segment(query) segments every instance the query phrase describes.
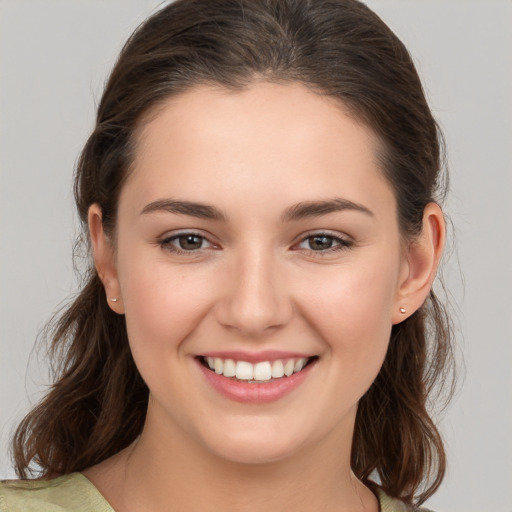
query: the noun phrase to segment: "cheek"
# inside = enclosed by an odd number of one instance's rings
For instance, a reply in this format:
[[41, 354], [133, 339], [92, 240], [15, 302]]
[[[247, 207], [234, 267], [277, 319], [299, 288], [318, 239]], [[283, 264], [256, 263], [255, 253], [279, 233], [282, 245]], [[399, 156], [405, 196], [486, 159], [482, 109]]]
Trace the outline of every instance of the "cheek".
[[327, 345], [327, 355], [330, 359], [332, 371], [337, 375], [341, 388], [352, 394], [351, 399], [357, 401], [368, 388], [376, 377], [384, 360], [390, 339], [398, 268], [395, 272], [389, 262], [380, 264], [376, 262], [364, 268], [347, 268], [326, 279], [326, 285], [309, 293], [308, 299], [303, 304], [309, 304], [308, 319]]
[[168, 352], [174, 352], [181, 347], [182, 343], [198, 324], [207, 312], [212, 299], [212, 295], [207, 277], [200, 272], [192, 272], [188, 269], [173, 268], [163, 260], [159, 261], [142, 253], [138, 258], [136, 253], [119, 264], [119, 275], [124, 306], [129, 341], [135, 358], [146, 360], [154, 359], [155, 363]]
[[373, 331], [377, 332], [383, 329], [387, 332], [391, 328], [398, 278], [398, 265], [387, 262], [370, 261], [367, 265], [351, 265], [331, 271], [322, 281], [323, 285], [312, 287], [304, 282], [302, 295], [308, 298], [303, 303], [311, 305], [310, 318], [315, 320], [331, 333], [342, 332], [351, 338], [362, 336]]

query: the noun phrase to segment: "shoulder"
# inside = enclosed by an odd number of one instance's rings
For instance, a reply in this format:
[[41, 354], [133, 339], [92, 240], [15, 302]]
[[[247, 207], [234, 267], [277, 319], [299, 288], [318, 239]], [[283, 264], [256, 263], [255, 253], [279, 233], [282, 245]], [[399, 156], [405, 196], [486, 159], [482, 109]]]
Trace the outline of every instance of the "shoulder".
[[380, 512], [434, 512], [430, 510], [422, 507], [415, 507], [407, 504], [397, 499], [389, 497], [383, 490], [376, 486], [374, 490], [379, 500]]
[[0, 482], [0, 512], [89, 512], [93, 510], [97, 512], [114, 512], [108, 503], [99, 492], [85, 476], [80, 473], [73, 473], [53, 479], [45, 480], [13, 480]]

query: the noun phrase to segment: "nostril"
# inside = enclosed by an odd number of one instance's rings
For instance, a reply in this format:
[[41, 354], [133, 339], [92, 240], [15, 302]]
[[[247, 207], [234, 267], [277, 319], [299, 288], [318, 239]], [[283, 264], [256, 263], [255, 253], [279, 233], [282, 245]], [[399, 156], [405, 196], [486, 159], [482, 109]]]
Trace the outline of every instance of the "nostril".
[[252, 308], [249, 301], [243, 302], [233, 301], [230, 303], [221, 305], [217, 311], [217, 318], [220, 324], [227, 328], [231, 329], [250, 337], [257, 337], [269, 334], [282, 327], [288, 323], [291, 317], [291, 307], [288, 307], [284, 304], [278, 304], [274, 301], [270, 301], [266, 304], [255, 304]]

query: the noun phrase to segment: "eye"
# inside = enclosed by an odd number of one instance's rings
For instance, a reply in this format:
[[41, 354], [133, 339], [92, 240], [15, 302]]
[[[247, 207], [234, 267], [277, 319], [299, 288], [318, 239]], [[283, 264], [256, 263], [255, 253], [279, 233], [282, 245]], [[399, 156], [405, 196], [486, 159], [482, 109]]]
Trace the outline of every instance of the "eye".
[[325, 253], [349, 248], [352, 244], [352, 242], [343, 238], [329, 234], [323, 233], [316, 233], [307, 236], [301, 240], [297, 246], [300, 249], [304, 249], [308, 251], [319, 253]]
[[164, 238], [160, 243], [161, 246], [167, 250], [178, 253], [188, 253], [195, 252], [212, 247], [214, 245], [205, 237], [195, 233], [181, 233]]

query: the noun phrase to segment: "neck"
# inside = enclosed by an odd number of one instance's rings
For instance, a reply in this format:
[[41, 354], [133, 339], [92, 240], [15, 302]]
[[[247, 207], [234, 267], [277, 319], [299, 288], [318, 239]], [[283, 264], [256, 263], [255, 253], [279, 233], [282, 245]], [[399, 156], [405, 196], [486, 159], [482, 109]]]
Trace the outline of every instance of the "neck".
[[379, 509], [374, 495], [355, 478], [350, 468], [351, 432], [335, 431], [319, 442], [303, 448], [292, 455], [279, 460], [254, 464], [248, 464], [227, 460], [213, 453], [189, 437], [173, 431], [171, 435], [166, 435], [149, 420], [140, 438], [131, 446], [110, 460], [98, 466], [99, 471], [94, 468], [86, 474], [106, 497], [117, 512], [131, 512], [136, 510], [157, 511], [172, 509], [194, 512], [217, 512], [221, 510], [236, 510], [242, 512], [266, 512], [270, 509], [283, 511], [304, 512], [314, 510], [329, 512], [373, 512]]

